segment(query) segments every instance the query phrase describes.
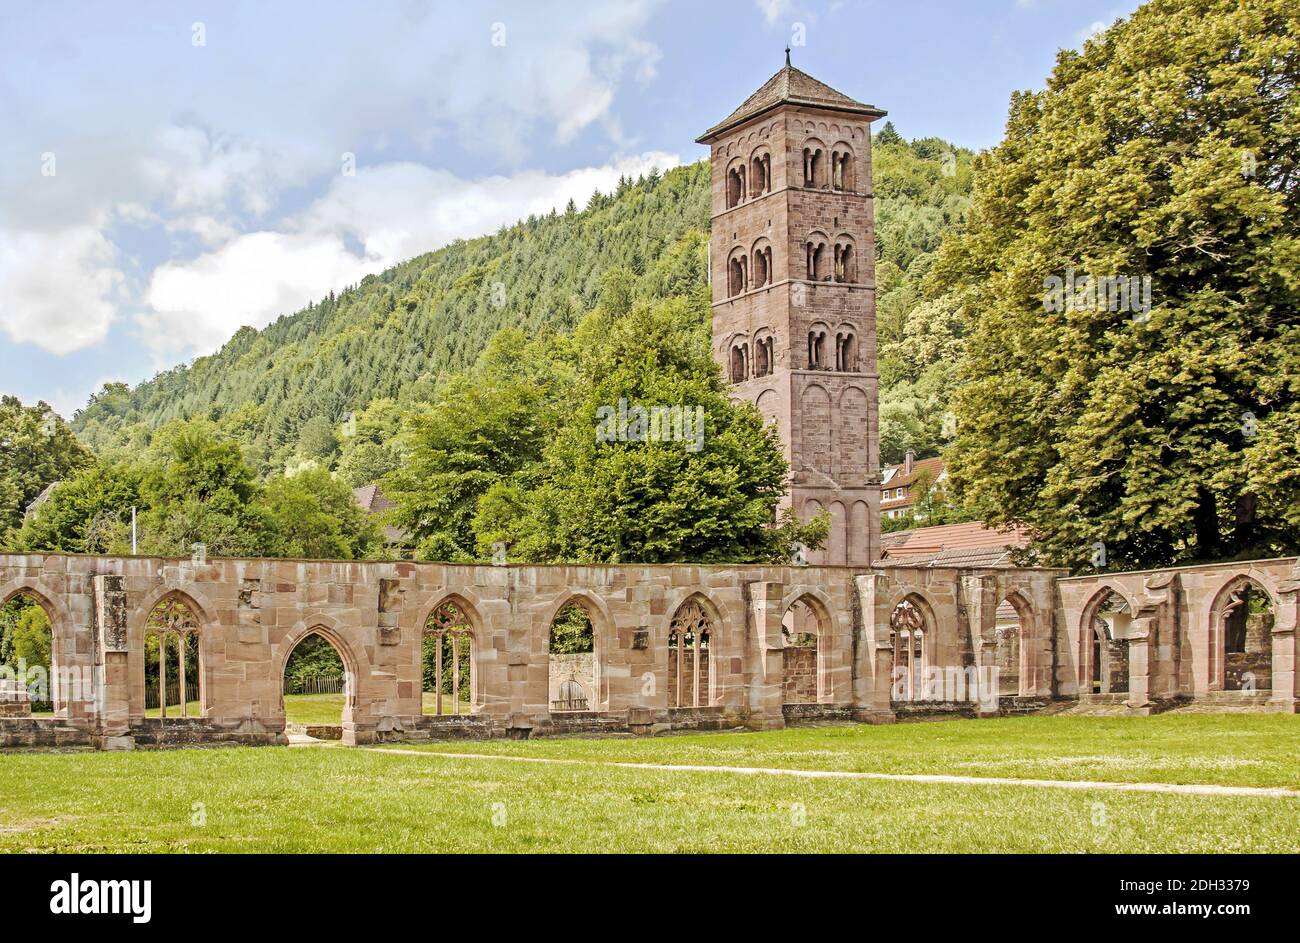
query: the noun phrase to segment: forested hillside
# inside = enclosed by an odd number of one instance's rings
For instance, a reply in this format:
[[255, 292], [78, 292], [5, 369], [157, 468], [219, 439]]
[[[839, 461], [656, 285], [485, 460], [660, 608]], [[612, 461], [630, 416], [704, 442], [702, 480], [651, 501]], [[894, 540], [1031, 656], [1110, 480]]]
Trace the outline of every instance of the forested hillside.
[[[265, 476], [308, 461], [336, 466], [345, 436], [356, 429], [343, 423], [377, 401], [393, 423], [369, 426], [372, 439], [395, 429], [398, 410], [429, 400], [451, 378], [469, 367], [501, 328], [518, 327], [528, 336], [569, 332], [596, 303], [602, 274], [619, 267], [635, 274], [635, 294], [653, 299], [689, 295], [706, 283], [709, 182], [706, 161], [623, 184], [613, 194], [594, 194], [585, 209], [534, 217], [487, 237], [456, 243], [401, 264], [257, 331], [244, 327], [217, 353], [178, 367], [132, 389], [123, 384], [108, 384], [71, 424], [83, 442], [100, 454], [147, 448], [155, 430], [173, 419], [205, 418], [242, 444], [247, 459]], [[882, 365], [901, 395], [895, 407], [887, 384], [883, 410], [887, 416], [885, 461], [897, 459], [906, 446], [927, 454], [934, 451], [949, 386], [919, 383], [924, 372], [895, 364], [906, 348], [918, 348], [916, 356], [948, 360], [951, 344], [919, 344], [907, 321], [919, 302], [919, 285], [942, 236], [963, 214], [971, 184], [971, 155], [934, 138], [907, 145], [888, 125], [877, 137], [876, 173]], [[345, 477], [366, 478], [366, 461]]]

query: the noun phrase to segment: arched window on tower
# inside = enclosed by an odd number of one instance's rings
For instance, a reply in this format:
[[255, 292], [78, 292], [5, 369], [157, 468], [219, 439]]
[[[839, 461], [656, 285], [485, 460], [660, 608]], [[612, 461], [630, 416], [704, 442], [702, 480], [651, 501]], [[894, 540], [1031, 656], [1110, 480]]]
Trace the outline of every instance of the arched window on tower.
[[811, 143], [803, 149], [804, 180], [803, 185], [807, 187], [821, 187], [826, 186], [825, 153], [821, 145], [816, 143]]
[[826, 244], [825, 240], [817, 236], [812, 236], [806, 244], [806, 267], [808, 279], [815, 281], [829, 280], [830, 276], [828, 270]]
[[748, 264], [747, 259], [743, 253], [738, 253], [731, 258], [728, 268], [729, 278], [728, 284], [730, 297], [742, 294], [747, 290], [748, 280]]
[[825, 369], [825, 357], [824, 345], [827, 331], [815, 329], [809, 332], [808, 343], [808, 369]]
[[773, 340], [771, 336], [757, 338], [755, 345], [755, 367], [754, 376], [759, 377], [767, 376], [773, 372]]
[[732, 344], [731, 353], [731, 382], [742, 382], [749, 378], [749, 354], [748, 345], [742, 341]]
[[839, 282], [856, 282], [856, 256], [852, 241], [843, 237], [836, 241], [834, 248], [834, 281]]
[[771, 284], [771, 267], [772, 253], [771, 246], [756, 248], [754, 254], [753, 287], [757, 288]]
[[763, 152], [753, 156], [750, 167], [750, 197], [758, 197], [771, 191], [771, 158], [769, 153]]
[[857, 372], [857, 362], [855, 340], [854, 333], [847, 331], [843, 331], [836, 334], [836, 370], [846, 372]]
[[740, 204], [745, 199], [745, 183], [746, 177], [744, 164], [742, 163], [734, 166], [727, 171], [727, 207], [732, 208]]
[[831, 188], [850, 191], [854, 189], [854, 159], [852, 150], [845, 144], [839, 144], [831, 151]]

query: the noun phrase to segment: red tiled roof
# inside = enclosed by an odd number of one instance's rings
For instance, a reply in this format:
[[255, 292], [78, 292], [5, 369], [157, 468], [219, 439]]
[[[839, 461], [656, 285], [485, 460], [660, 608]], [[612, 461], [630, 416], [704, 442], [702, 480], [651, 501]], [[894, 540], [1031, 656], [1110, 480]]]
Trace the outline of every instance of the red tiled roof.
[[1027, 533], [1019, 528], [1003, 531], [989, 529], [979, 522], [965, 523], [918, 528], [883, 534], [881, 559], [913, 564], [924, 563], [937, 566], [999, 566], [1010, 565], [1009, 550], [1027, 547], [1029, 543]]
[[883, 487], [891, 488], [902, 487], [908, 487], [924, 475], [930, 483], [936, 481], [945, 468], [945, 460], [939, 457], [924, 459], [913, 461], [913, 471], [909, 474], [904, 472], [905, 464], [885, 466], [884, 473], [894, 468], [895, 474], [884, 481]]

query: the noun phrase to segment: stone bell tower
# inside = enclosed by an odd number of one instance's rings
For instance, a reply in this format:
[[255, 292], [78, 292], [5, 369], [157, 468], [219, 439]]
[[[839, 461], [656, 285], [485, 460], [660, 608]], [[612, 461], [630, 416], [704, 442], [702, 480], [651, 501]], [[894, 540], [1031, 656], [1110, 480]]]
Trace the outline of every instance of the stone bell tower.
[[712, 199], [711, 223], [712, 331], [714, 352], [735, 398], [752, 401], [767, 420], [776, 422], [791, 472], [787, 501], [805, 521], [824, 508], [832, 515], [832, 530], [824, 549], [812, 554], [809, 562], [866, 566], [879, 556], [879, 462], [873, 211], [870, 123], [886, 112], [847, 97], [791, 66], [787, 49], [785, 66], [726, 118], [696, 140], [711, 147]]

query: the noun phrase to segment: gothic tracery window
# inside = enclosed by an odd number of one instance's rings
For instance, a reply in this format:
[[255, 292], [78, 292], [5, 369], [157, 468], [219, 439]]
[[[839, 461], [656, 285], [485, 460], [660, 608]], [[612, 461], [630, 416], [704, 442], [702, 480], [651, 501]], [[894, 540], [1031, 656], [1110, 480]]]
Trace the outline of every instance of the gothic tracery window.
[[670, 707], [699, 707], [708, 705], [712, 688], [713, 661], [709, 649], [713, 625], [698, 600], [689, 600], [679, 608], [672, 621], [668, 640], [669, 676], [668, 702]]
[[920, 608], [908, 599], [904, 599], [894, 609], [890, 616], [891, 642], [893, 653], [892, 692], [895, 700], [920, 700], [925, 698], [924, 683], [927, 656], [925, 618]]
[[[203, 690], [199, 641], [199, 620], [190, 605], [180, 595], [165, 596], [148, 614], [145, 629], [146, 653], [146, 676], [156, 669], [155, 685], [146, 685], [145, 708], [157, 707], [160, 721], [167, 721], [169, 704], [178, 706], [180, 719], [188, 717], [190, 702], [198, 701], [200, 715], [203, 709]], [[169, 681], [169, 663], [175, 666], [176, 674]]]
[[425, 693], [422, 713], [439, 715], [449, 713], [454, 714], [471, 711], [476, 703], [476, 686], [473, 630], [463, 610], [451, 601], [439, 606], [429, 617], [423, 629], [422, 688]]

